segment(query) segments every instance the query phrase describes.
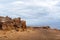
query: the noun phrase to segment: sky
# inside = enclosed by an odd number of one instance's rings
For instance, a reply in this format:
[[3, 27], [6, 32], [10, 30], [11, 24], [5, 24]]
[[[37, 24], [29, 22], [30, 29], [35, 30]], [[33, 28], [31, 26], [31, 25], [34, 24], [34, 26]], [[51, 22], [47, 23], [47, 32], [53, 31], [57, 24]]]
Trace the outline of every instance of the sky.
[[0, 0], [0, 16], [8, 16], [12, 18], [19, 17], [20, 17], [25, 20], [26, 20], [27, 23], [25, 23], [29, 26], [51, 26], [52, 28], [56, 28], [60, 29], [60, 0]]

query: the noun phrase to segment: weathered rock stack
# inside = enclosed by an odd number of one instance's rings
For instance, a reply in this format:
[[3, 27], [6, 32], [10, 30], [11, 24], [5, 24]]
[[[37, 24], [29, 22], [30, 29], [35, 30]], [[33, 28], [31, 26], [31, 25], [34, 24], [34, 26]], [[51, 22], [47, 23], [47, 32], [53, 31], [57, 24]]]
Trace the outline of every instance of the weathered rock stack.
[[25, 20], [21, 20], [20, 16], [19, 18], [15, 18], [13, 19], [7, 16], [5, 17], [0, 16], [0, 30], [12, 30], [13, 29], [18, 30], [18, 28], [20, 28], [24, 31], [26, 28], [26, 21]]

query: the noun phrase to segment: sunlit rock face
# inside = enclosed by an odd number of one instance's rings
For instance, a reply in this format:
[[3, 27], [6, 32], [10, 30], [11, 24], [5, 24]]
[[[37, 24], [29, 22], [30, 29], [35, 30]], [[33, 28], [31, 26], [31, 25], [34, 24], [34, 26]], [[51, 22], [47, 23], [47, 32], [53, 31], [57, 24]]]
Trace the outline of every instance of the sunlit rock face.
[[7, 16], [5, 17], [0, 16], [0, 29], [5, 30], [9, 30], [13, 29], [18, 30], [18, 28], [22, 28], [22, 30], [26, 29], [26, 21], [25, 20], [21, 20], [21, 18], [20, 17], [16, 18], [13, 18], [13, 19]]

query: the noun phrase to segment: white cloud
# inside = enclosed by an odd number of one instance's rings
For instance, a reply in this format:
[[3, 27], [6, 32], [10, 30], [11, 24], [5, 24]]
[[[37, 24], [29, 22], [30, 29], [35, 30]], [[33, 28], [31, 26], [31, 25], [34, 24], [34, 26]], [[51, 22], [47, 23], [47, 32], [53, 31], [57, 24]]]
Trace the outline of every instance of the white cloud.
[[25, 6], [40, 6], [38, 7], [42, 6], [49, 7], [56, 5], [56, 3], [60, 2], [58, 0], [52, 1], [53, 0], [49, 1], [51, 0], [47, 1], [48, 0], [44, 1], [32, 0], [34, 1], [16, 1], [12, 3], [12, 4], [16, 6], [17, 5], [19, 5], [20, 7], [21, 4]]
[[5, 8], [3, 4], [0, 4], [0, 9]]
[[16, 1], [11, 3], [11, 4], [15, 5], [19, 5], [20, 3], [20, 5], [25, 3], [22, 1]]

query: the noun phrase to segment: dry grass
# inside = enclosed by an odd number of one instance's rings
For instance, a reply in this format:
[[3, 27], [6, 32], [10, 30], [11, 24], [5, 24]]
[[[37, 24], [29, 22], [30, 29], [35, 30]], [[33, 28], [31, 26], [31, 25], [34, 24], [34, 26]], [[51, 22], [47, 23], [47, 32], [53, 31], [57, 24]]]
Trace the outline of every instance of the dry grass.
[[25, 31], [21, 31], [21, 29], [18, 31], [13, 30], [9, 31], [0, 31], [0, 40], [60, 40], [60, 31], [58, 30], [51, 29], [47, 29], [35, 28], [29, 28]]

